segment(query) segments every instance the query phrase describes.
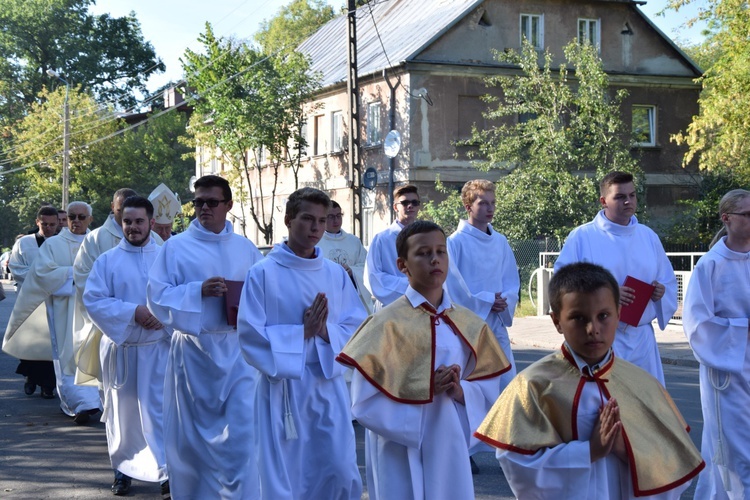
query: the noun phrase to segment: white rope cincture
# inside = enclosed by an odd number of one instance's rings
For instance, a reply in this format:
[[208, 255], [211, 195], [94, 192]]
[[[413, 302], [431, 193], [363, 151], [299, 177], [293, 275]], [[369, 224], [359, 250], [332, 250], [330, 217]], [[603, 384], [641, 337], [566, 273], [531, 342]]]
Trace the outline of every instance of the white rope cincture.
[[282, 379], [282, 385], [284, 404], [284, 423], [286, 440], [295, 440], [299, 438], [296, 430], [289, 400], [288, 383], [287, 379]]
[[723, 382], [720, 381], [721, 371], [707, 368], [709, 380], [714, 390], [715, 408], [718, 429], [717, 434], [716, 452], [712, 460], [714, 464], [720, 467], [721, 477], [726, 492], [732, 491], [731, 482], [727, 465], [726, 449], [724, 443], [724, 437], [720, 401], [720, 393], [729, 387], [731, 379], [731, 374], [727, 373], [726, 378]]

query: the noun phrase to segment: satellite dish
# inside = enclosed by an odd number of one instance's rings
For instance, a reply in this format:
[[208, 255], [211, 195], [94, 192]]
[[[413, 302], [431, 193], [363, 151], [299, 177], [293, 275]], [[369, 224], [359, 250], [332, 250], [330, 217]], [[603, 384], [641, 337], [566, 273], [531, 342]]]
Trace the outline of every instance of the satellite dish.
[[366, 188], [371, 190], [374, 189], [377, 184], [378, 176], [377, 171], [374, 167], [370, 167], [364, 172], [363, 179], [363, 186]]
[[385, 155], [389, 157], [389, 158], [393, 158], [398, 155], [401, 145], [401, 137], [400, 133], [396, 130], [392, 130], [385, 136], [384, 146], [383, 146]]
[[196, 176], [192, 176], [189, 180], [189, 184], [188, 189], [189, 187], [190, 192], [194, 193], [195, 192], [195, 188], [194, 185], [197, 179]]

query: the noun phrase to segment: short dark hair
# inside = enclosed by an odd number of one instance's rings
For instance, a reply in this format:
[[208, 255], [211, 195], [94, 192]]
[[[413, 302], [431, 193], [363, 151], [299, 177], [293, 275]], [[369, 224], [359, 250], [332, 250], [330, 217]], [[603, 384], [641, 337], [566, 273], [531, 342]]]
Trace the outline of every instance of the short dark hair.
[[329, 209], [331, 205], [330, 197], [324, 192], [318, 189], [309, 187], [304, 187], [293, 192], [288, 199], [285, 210], [285, 215], [290, 219], [294, 219], [299, 212], [303, 202], [309, 202], [315, 204], [321, 205]]
[[38, 211], [36, 217], [37, 220], [41, 220], [42, 215], [43, 216], [53, 216], [57, 217], [58, 213], [58, 211], [55, 207], [51, 206], [42, 206]]
[[625, 184], [629, 183], [634, 182], [634, 178], [632, 174], [627, 172], [619, 171], [612, 171], [606, 175], [602, 178], [599, 185], [600, 189], [600, 195], [605, 196], [611, 185], [620, 184]]
[[613, 275], [603, 267], [595, 264], [584, 262], [578, 262], [561, 267], [555, 272], [549, 284], [549, 294], [550, 306], [553, 313], [559, 314], [561, 309], [563, 296], [568, 293], [577, 293], [590, 294], [602, 288], [609, 288], [612, 292], [615, 304], [619, 304], [619, 286]]
[[419, 195], [417, 186], [412, 184], [408, 184], [396, 188], [393, 193], [393, 199], [395, 200], [399, 197], [406, 194], [411, 193], [417, 194], [418, 197]]
[[65, 210], [61, 209], [57, 209], [57, 213], [60, 214], [65, 214], [67, 217], [67, 212]]
[[330, 207], [332, 209], [342, 209], [341, 205], [337, 202], [333, 200], [331, 200], [330, 203], [331, 204]]
[[427, 233], [435, 231], [439, 231], [445, 236], [444, 230], [438, 225], [430, 221], [418, 220], [404, 227], [397, 237], [396, 242], [397, 256], [403, 259], [407, 259], [409, 247], [408, 241], [409, 237], [416, 234]]
[[147, 198], [140, 196], [131, 196], [125, 199], [123, 205], [123, 211], [127, 208], [144, 208], [146, 212], [149, 219], [153, 218], [154, 209], [153, 205]]
[[121, 188], [116, 191], [113, 196], [113, 203], [116, 199], [121, 198], [124, 200], [132, 196], [138, 196], [138, 193], [134, 190], [130, 188]]
[[205, 175], [195, 181], [194, 186], [195, 189], [202, 188], [210, 188], [217, 187], [221, 188], [225, 201], [229, 201], [232, 200], [232, 192], [228, 181], [222, 177], [214, 175]]

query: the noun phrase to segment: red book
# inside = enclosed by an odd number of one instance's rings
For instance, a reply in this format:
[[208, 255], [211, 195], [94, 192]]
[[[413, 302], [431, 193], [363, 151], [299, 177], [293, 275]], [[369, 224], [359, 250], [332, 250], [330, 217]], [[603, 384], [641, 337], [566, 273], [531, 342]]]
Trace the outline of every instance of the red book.
[[227, 291], [225, 295], [225, 304], [227, 320], [227, 324], [231, 326], [237, 326], [238, 309], [242, 291], [244, 285], [244, 281], [240, 281], [224, 280], [225, 284], [227, 287]]
[[629, 287], [635, 290], [635, 298], [630, 305], [623, 305], [621, 309], [620, 321], [632, 326], [638, 326], [642, 316], [655, 289], [655, 286], [632, 277], [633, 276], [627, 276], [623, 286]]

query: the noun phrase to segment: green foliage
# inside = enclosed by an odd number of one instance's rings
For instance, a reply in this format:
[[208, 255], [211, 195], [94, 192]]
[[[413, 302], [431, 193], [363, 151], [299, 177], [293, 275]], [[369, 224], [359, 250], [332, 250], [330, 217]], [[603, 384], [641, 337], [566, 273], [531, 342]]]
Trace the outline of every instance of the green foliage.
[[[178, 142], [178, 138], [185, 134], [186, 118], [178, 113], [169, 113], [152, 120], [147, 124], [100, 142], [95, 141], [119, 130], [126, 125], [114, 116], [111, 108], [100, 107], [89, 94], [74, 88], [69, 97], [70, 115], [70, 136], [69, 201], [82, 200], [93, 205], [96, 225], [103, 223], [109, 213], [112, 195], [118, 188], [129, 187], [146, 196], [162, 181], [183, 196], [187, 196], [188, 179], [194, 170], [189, 161], [182, 159], [188, 148]], [[58, 207], [62, 196], [62, 146], [63, 124], [62, 113], [66, 90], [58, 88], [55, 92], [42, 91], [40, 103], [32, 105], [30, 112], [14, 129], [17, 162], [29, 168], [4, 176], [2, 196], [23, 222], [33, 221], [35, 213], [42, 202], [49, 202]]]
[[719, 200], [729, 191], [735, 189], [746, 189], [747, 185], [744, 179], [730, 171], [710, 171], [703, 174], [703, 179], [699, 186], [696, 199], [682, 200], [677, 202], [681, 209], [680, 214], [674, 220], [665, 237], [665, 243], [683, 244], [688, 245], [699, 243], [708, 244], [722, 225], [719, 216]]
[[[706, 43], [720, 55], [700, 79], [703, 87], [699, 101], [701, 113], [693, 119], [686, 132], [672, 137], [679, 144], [687, 144], [689, 148], [683, 163], [687, 164], [694, 158], [698, 158], [700, 169], [714, 171], [732, 171], [734, 175], [746, 180], [750, 179], [750, 93], [750, 10], [745, 0], [708, 0], [700, 11], [698, 19], [707, 21], [710, 29]], [[668, 3], [670, 8], [678, 9], [692, 0], [673, 0]]]
[[[244, 43], [215, 36], [211, 27], [208, 23], [205, 33], [198, 37], [204, 48], [203, 53], [186, 51], [183, 61], [188, 87], [195, 93], [190, 97], [195, 109], [190, 125], [191, 143], [211, 152], [231, 166], [233, 173], [230, 177], [238, 190], [242, 219], [245, 220], [245, 204], [249, 204], [250, 215], [268, 243], [273, 240], [273, 210], [276, 202], [275, 195], [280, 167], [291, 166], [296, 174], [301, 166], [302, 152], [306, 144], [301, 129], [305, 114], [304, 103], [309, 100], [319, 85], [317, 77], [308, 75], [309, 62], [297, 52], [268, 56]], [[247, 196], [254, 191], [253, 187], [258, 188], [259, 196]]]
[[466, 217], [466, 211], [463, 206], [460, 193], [460, 190], [451, 189], [443, 184], [438, 176], [435, 187], [437, 191], [448, 196], [442, 202], [437, 203], [433, 200], [429, 200], [420, 211], [420, 217], [434, 222], [443, 228], [447, 235], [451, 234], [456, 230], [461, 219]]
[[255, 36], [255, 40], [259, 43], [264, 53], [269, 54], [274, 54], [280, 51], [290, 53], [302, 42], [335, 16], [334, 9], [322, 0], [293, 0], [292, 2], [281, 8], [271, 20], [264, 21]]
[[88, 10], [93, 0], [0, 0], [0, 76], [0, 115], [20, 117], [28, 105], [36, 101], [44, 86], [57, 85], [57, 81], [45, 74], [47, 69], [53, 69], [69, 82], [86, 90], [90, 89], [99, 99], [120, 101], [124, 107], [134, 105], [133, 91], [138, 90], [145, 94], [145, 82], [152, 73], [164, 71], [164, 65], [156, 56], [152, 45], [144, 40], [139, 23], [133, 15], [117, 18], [107, 15], [92, 15]]
[[487, 85], [501, 87], [503, 98], [485, 97], [491, 108], [484, 116], [496, 125], [483, 130], [475, 129], [469, 143], [478, 147], [471, 155], [479, 167], [485, 169], [502, 169], [510, 172], [497, 182], [497, 201], [496, 224], [509, 238], [530, 239], [548, 236], [564, 237], [571, 228], [591, 219], [597, 209], [598, 189], [593, 177], [599, 178], [611, 170], [624, 170], [642, 178], [642, 172], [631, 152], [632, 143], [621, 119], [620, 108], [625, 91], [610, 92], [607, 78], [595, 47], [573, 43], [565, 47], [564, 52], [572, 71], [562, 64], [556, 72], [551, 67], [551, 54], [547, 51], [541, 58], [530, 44], [525, 43], [521, 53], [511, 51], [495, 54], [500, 63], [516, 65], [522, 71], [520, 76], [498, 76], [487, 79]]

